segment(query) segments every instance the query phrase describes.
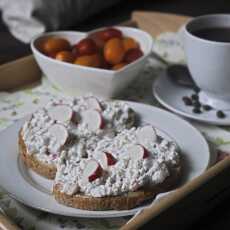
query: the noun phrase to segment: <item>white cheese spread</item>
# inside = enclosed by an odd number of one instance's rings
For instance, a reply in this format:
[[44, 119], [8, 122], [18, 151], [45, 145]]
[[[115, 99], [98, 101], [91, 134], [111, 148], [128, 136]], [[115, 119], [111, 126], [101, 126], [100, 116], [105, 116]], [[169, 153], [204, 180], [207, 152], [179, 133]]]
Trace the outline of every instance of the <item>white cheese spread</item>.
[[[30, 120], [25, 123], [22, 129], [22, 137], [26, 145], [29, 154], [33, 154], [36, 155], [37, 159], [48, 164], [55, 164], [57, 163], [62, 150], [67, 150], [68, 155], [81, 158], [86, 155], [86, 150], [95, 148], [95, 144], [104, 136], [114, 136], [116, 133], [125, 128], [130, 128], [134, 122], [134, 113], [129, 106], [125, 103], [118, 101], [109, 102], [100, 100], [92, 96], [88, 96], [86, 97], [81, 97], [72, 99], [68, 98], [64, 98], [60, 100], [50, 102], [45, 108], [40, 109], [33, 114]], [[92, 109], [87, 103], [88, 98], [92, 98], [98, 101], [101, 111], [98, 112], [102, 118], [103, 127], [95, 130], [90, 130], [86, 123], [81, 122], [81, 113], [86, 110]], [[73, 118], [69, 121], [63, 122], [57, 121], [49, 115], [49, 109], [59, 105], [67, 105], [73, 112]], [[57, 123], [63, 125], [67, 129], [69, 138], [66, 144], [61, 148], [56, 138], [50, 134], [50, 127]]]

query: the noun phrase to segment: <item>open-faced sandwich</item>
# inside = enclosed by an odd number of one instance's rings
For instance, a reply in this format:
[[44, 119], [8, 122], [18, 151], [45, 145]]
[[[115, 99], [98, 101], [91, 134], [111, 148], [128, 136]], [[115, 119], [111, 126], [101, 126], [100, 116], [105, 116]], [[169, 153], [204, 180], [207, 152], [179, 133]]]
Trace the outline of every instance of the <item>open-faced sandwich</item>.
[[106, 102], [92, 96], [88, 96], [72, 99], [65, 99], [50, 103], [44, 108], [40, 109], [32, 115], [31, 119], [25, 123], [19, 134], [19, 143], [20, 155], [26, 166], [43, 176], [50, 179], [54, 179], [53, 192], [55, 198], [58, 202], [71, 207], [89, 210], [131, 209], [149, 198], [154, 198], [158, 193], [167, 191], [178, 183], [181, 175], [181, 161], [176, 144], [159, 136], [154, 128], [150, 125], [139, 127], [134, 127], [135, 119], [135, 113], [125, 102], [115, 101]]

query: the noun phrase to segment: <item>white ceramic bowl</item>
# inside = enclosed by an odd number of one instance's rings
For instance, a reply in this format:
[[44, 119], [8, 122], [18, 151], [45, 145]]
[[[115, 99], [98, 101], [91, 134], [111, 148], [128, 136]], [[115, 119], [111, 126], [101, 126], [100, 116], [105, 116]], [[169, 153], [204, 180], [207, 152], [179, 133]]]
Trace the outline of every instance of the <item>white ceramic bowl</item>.
[[[117, 95], [122, 90], [132, 81], [133, 81], [143, 68], [148, 56], [150, 55], [153, 41], [151, 36], [147, 33], [139, 29], [126, 27], [116, 27], [125, 35], [133, 38], [139, 42], [142, 52], [143, 50], [144, 55], [136, 61], [117, 71], [88, 67], [68, 63], [55, 60], [41, 53], [38, 48], [38, 44], [44, 39], [51, 36], [66, 38], [72, 45], [75, 44], [90, 33], [95, 32], [96, 30], [86, 33], [70, 31], [64, 31], [45, 33], [34, 38], [31, 43], [31, 48], [37, 62], [44, 73], [53, 84], [69, 95], [81, 95], [89, 93], [92, 93], [98, 96], [106, 98], [111, 98]], [[101, 28], [97, 30], [104, 29]]]

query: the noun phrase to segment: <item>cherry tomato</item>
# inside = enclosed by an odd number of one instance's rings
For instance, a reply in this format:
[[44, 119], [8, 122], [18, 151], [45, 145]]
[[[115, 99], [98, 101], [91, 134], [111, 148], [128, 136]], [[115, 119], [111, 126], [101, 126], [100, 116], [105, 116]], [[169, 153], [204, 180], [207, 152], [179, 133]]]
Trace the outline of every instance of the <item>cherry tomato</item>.
[[95, 42], [90, 38], [86, 38], [84, 39], [83, 39], [78, 43], [75, 45], [74, 46], [73, 51], [77, 56], [90, 55], [95, 54], [98, 50], [98, 49]]
[[109, 40], [108, 40], [105, 45], [104, 50], [104, 57], [107, 62], [113, 65], [117, 64], [121, 62], [122, 62], [125, 52], [123, 45], [122, 40], [118, 38], [113, 38]]
[[103, 49], [104, 45], [105, 45], [105, 41], [101, 38], [101, 32], [99, 31], [100, 32], [95, 32], [89, 35], [89, 39], [90, 38], [95, 42], [97, 47], [99, 48], [97, 49]]
[[41, 46], [41, 51], [47, 55], [51, 55], [60, 51], [68, 50], [72, 49], [71, 48], [70, 44], [66, 39], [60, 38], [51, 37], [44, 41], [44, 42]]
[[142, 56], [143, 56], [143, 52], [139, 49], [135, 48], [137, 49], [131, 49], [127, 51], [124, 58], [125, 62], [129, 63], [133, 62]]
[[100, 68], [105, 69], [111, 69], [111, 65], [107, 62], [106, 61], [102, 55], [101, 58]]
[[73, 63], [73, 62], [75, 58], [75, 57], [72, 52], [68, 51], [61, 51], [57, 53], [55, 57], [57, 60], [65, 62]]
[[50, 53], [48, 56], [51, 58], [55, 59], [56, 58], [56, 54], [58, 53]]
[[112, 69], [114, 70], [118, 70], [122, 68], [128, 64], [124, 62], [122, 62], [116, 65], [114, 65]]
[[107, 41], [111, 39], [112, 38], [122, 38], [122, 32], [119, 30], [115, 28], [108, 28], [102, 31], [99, 31], [99, 35], [102, 40]]
[[94, 67], [99, 67], [101, 62], [100, 61], [100, 55], [98, 54], [95, 54], [91, 55], [87, 55], [78, 57], [74, 62], [74, 64], [85, 66]]
[[132, 38], [130, 37], [126, 37], [123, 39], [123, 43], [125, 51], [127, 51], [131, 49], [139, 48], [139, 44]]

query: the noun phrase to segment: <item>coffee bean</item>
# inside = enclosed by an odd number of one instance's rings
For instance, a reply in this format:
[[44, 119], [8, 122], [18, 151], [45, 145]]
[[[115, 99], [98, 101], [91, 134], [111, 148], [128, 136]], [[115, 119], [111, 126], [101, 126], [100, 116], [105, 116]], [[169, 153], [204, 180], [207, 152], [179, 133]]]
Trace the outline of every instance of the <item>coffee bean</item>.
[[224, 112], [222, 110], [218, 110], [216, 113], [217, 117], [222, 119], [223, 118], [227, 117], [226, 116]]
[[194, 107], [192, 111], [194, 111], [192, 112], [197, 114], [201, 113], [201, 112], [200, 108], [196, 107]]
[[200, 92], [200, 88], [199, 88], [196, 86], [194, 86], [193, 89], [196, 93], [199, 93]]
[[182, 98], [182, 99], [185, 105], [190, 106], [193, 104], [191, 99], [189, 97], [185, 96]]
[[202, 107], [205, 111], [209, 111], [212, 110], [212, 107], [208, 105], [203, 105]]
[[201, 107], [201, 103], [198, 101], [193, 101], [193, 106], [197, 108], [200, 108]]
[[196, 94], [192, 94], [191, 96], [192, 100], [197, 101], [199, 100], [199, 96]]

